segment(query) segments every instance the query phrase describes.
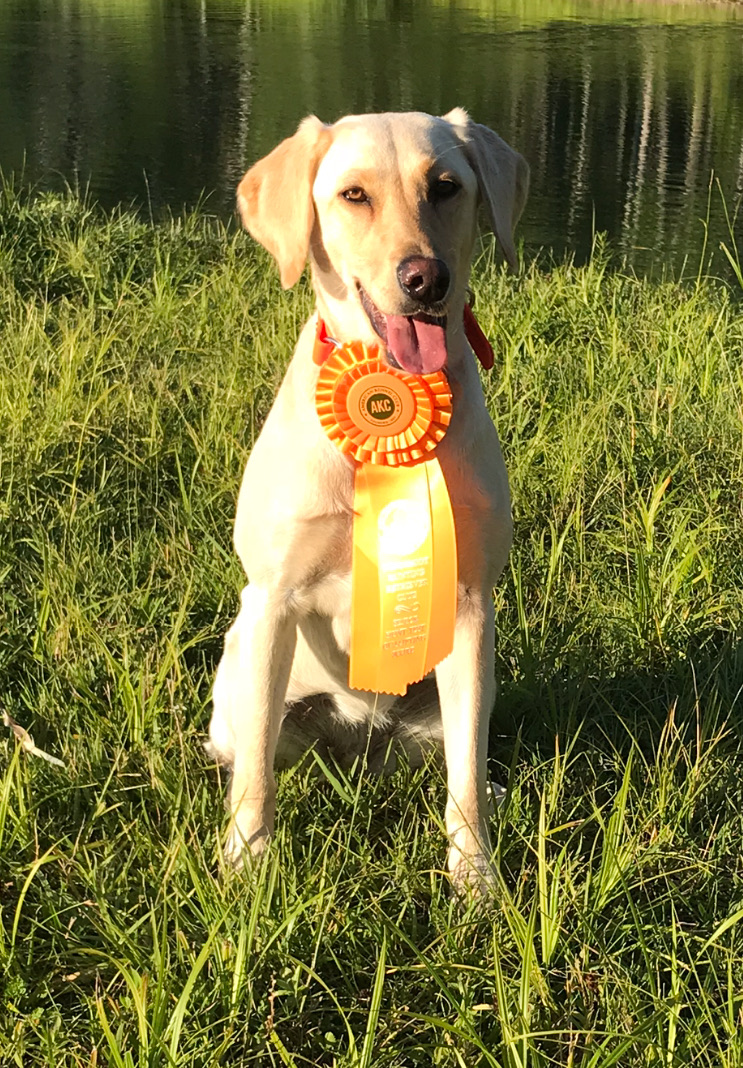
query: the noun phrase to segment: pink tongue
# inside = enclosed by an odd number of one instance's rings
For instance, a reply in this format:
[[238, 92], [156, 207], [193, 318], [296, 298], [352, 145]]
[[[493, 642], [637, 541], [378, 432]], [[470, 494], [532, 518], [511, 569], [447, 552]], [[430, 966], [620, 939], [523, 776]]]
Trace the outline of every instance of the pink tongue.
[[386, 315], [387, 341], [389, 350], [402, 369], [412, 374], [429, 374], [439, 370], [444, 366], [447, 358], [445, 328], [443, 324], [427, 322], [411, 317]]

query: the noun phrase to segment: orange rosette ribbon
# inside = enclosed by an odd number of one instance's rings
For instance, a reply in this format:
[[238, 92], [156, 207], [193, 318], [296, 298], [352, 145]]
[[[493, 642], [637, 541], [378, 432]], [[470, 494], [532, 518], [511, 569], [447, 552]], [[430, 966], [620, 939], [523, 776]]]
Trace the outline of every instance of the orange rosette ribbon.
[[354, 500], [351, 627], [349, 685], [355, 689], [404, 695], [408, 685], [425, 677], [452, 649], [456, 610], [457, 568], [456, 536], [447, 486], [437, 458], [431, 454], [445, 435], [452, 416], [452, 397], [445, 374], [415, 375], [391, 367], [380, 357], [378, 349], [354, 341], [328, 351], [319, 331], [316, 346], [324, 345], [316, 391], [316, 407], [321, 424], [330, 441], [356, 462]]
[[360, 341], [338, 347], [323, 363], [316, 390], [316, 405], [321, 424], [332, 442], [359, 462], [392, 466], [414, 463], [423, 459], [443, 438], [451, 419], [452, 397], [446, 377], [441, 371], [426, 375], [412, 375], [391, 367], [379, 356], [377, 347], [368, 348]]

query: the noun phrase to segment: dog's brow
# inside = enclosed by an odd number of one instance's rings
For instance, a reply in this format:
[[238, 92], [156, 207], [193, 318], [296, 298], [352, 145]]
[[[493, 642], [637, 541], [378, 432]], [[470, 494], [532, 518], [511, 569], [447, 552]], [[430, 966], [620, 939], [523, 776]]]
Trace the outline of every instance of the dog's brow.
[[357, 186], [364, 188], [371, 184], [374, 181], [375, 173], [369, 170], [364, 170], [352, 169], [339, 177], [337, 184], [338, 189], [340, 190]]
[[431, 163], [431, 167], [432, 167], [441, 162], [447, 154], [456, 151], [461, 152], [462, 145], [455, 144], [449, 146], [434, 157]]

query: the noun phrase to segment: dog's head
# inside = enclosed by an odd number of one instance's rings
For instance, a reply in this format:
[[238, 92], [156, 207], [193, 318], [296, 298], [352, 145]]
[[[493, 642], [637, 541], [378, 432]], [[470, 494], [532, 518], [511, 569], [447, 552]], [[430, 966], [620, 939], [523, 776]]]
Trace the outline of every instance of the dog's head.
[[472, 122], [461, 108], [439, 118], [419, 113], [349, 116], [328, 127], [312, 116], [302, 122], [296, 134], [251, 168], [238, 186], [238, 207], [245, 227], [277, 260], [284, 288], [296, 283], [309, 257], [321, 311], [332, 334], [343, 340], [383, 340], [390, 363], [412, 373], [430, 373], [441, 368], [447, 360], [447, 320], [460, 322], [475, 239], [478, 204], [483, 201], [506, 259], [514, 269], [518, 263], [512, 233], [526, 201], [529, 171], [525, 160], [490, 129]]

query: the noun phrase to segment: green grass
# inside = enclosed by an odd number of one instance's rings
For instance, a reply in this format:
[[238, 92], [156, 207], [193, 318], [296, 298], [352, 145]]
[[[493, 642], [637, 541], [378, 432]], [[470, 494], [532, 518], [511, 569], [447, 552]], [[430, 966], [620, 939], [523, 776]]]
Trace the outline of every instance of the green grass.
[[240, 474], [312, 299], [306, 286], [282, 294], [266, 255], [200, 213], [155, 229], [126, 214], [102, 215], [78, 199], [13, 192], [0, 193], [0, 698], [6, 711], [67, 765], [62, 770], [22, 751], [8, 730], [0, 740], [0, 1064], [24, 1066], [314, 1065], [371, 1066], [735, 1066], [743, 1064], [743, 789], [741, 728], [743, 568], [743, 296], [710, 279], [652, 283], [612, 270], [601, 246], [587, 267], [530, 265], [518, 281], [497, 270], [487, 245], [475, 278], [479, 319], [496, 344], [496, 367], [486, 386], [511, 473], [517, 533], [509, 571], [497, 592], [499, 697], [492, 729], [493, 775], [508, 784], [506, 803], [493, 822], [499, 892], [489, 911], [458, 904], [443, 873], [443, 785], [438, 771], [399, 772], [389, 781], [319, 777], [306, 765], [281, 776], [277, 839], [256, 871], [218, 879], [224, 786], [202, 751], [213, 672], [242, 580], [229, 540]]

